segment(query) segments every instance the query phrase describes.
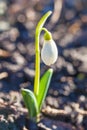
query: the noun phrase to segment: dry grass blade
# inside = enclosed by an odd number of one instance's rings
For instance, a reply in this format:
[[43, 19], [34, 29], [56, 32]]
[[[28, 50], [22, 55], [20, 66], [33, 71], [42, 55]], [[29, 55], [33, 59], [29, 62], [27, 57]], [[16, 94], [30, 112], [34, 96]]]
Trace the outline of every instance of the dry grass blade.
[[0, 74], [0, 80], [4, 78], [8, 77], [8, 73], [7, 72], [3, 72], [1, 73]]
[[10, 56], [10, 54], [8, 51], [1, 49], [0, 49], [0, 57], [5, 57], [3, 58], [8, 57]]
[[57, 23], [55, 22], [58, 22], [59, 18], [60, 17], [63, 4], [63, 0], [55, 0], [54, 5], [54, 11], [51, 18], [51, 24], [52, 26]]

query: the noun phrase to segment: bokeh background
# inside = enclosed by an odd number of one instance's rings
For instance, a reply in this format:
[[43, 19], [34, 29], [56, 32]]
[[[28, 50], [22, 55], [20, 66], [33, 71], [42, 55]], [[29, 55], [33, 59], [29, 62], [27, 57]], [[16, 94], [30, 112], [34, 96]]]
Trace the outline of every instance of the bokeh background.
[[[0, 102], [14, 103], [19, 106], [23, 107], [22, 102], [20, 91], [21, 88], [26, 88], [33, 89], [33, 85], [35, 70], [34, 71], [35, 53], [35, 45], [34, 41], [35, 35], [35, 28], [39, 20], [43, 14], [50, 10], [53, 11], [52, 15], [47, 21], [45, 25], [49, 31], [51, 31], [53, 38], [58, 46], [59, 56], [57, 62], [51, 66], [54, 70], [54, 72], [50, 86], [50, 88], [46, 100], [45, 105], [57, 109], [62, 109], [70, 113], [70, 119], [62, 118], [63, 122], [67, 122], [74, 126], [74, 130], [87, 130], [87, 0], [42, 0], [0, 0]], [[41, 59], [41, 76], [48, 68], [48, 66], [45, 66]], [[40, 48], [42, 48], [43, 42], [43, 32], [40, 38]], [[58, 119], [61, 121], [61, 118]], [[9, 125], [9, 121], [8, 122]]]

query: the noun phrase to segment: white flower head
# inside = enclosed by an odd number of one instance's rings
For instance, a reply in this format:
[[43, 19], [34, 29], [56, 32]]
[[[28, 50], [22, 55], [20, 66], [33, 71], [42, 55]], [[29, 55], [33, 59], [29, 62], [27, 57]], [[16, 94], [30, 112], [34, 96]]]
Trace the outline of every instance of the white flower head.
[[57, 47], [55, 41], [52, 39], [48, 40], [44, 40], [44, 42], [41, 52], [41, 56], [42, 60], [45, 64], [49, 66], [55, 63], [57, 59], [58, 55], [58, 52]]

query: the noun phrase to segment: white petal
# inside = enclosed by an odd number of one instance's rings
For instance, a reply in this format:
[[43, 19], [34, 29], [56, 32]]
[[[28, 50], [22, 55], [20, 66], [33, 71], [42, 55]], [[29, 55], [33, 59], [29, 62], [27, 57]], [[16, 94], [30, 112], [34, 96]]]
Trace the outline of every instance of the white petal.
[[41, 57], [44, 63], [49, 66], [52, 64], [54, 64], [56, 61], [58, 56], [58, 52], [57, 47], [54, 41], [52, 40], [50, 40], [46, 41], [45, 39], [42, 50], [41, 51]]

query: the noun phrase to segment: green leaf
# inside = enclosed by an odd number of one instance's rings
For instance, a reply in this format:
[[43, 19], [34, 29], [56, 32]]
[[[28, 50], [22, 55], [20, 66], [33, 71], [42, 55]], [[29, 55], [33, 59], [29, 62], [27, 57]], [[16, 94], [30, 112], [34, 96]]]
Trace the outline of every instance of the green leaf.
[[38, 110], [37, 102], [35, 97], [32, 91], [31, 91], [27, 89], [22, 89], [21, 91], [24, 101], [25, 104], [28, 110], [30, 118], [35, 117], [37, 116]]
[[40, 82], [39, 92], [37, 100], [39, 111], [40, 111], [42, 104], [43, 103], [47, 93], [51, 79], [53, 73], [53, 69], [49, 69], [49, 71], [48, 69], [46, 73], [45, 71], [45, 73], [41, 79]]

